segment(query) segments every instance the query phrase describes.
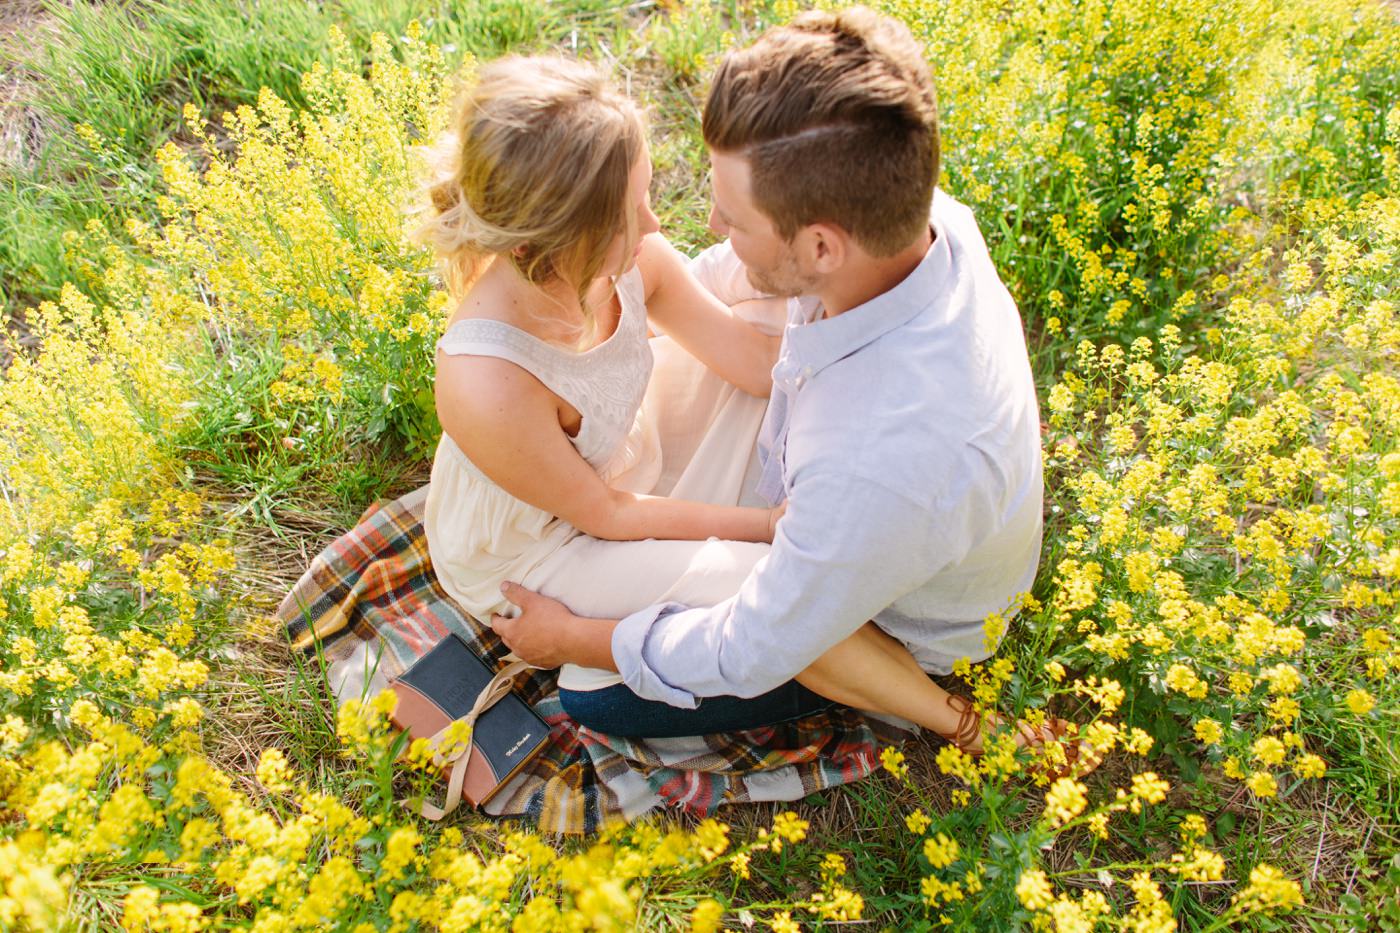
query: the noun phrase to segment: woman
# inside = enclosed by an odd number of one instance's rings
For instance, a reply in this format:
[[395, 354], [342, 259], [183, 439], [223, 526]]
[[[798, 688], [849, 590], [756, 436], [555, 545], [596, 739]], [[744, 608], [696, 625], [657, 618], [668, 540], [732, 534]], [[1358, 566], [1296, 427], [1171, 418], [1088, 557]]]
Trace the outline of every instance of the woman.
[[[457, 304], [439, 347], [436, 395], [444, 435], [436, 456], [424, 517], [431, 555], [443, 587], [470, 613], [481, 619], [507, 608], [498, 588], [502, 580], [539, 579], [563, 546], [578, 538], [699, 542], [712, 537], [736, 543], [770, 541], [779, 510], [647, 495], [661, 478], [662, 453], [656, 425], [641, 409], [653, 366], [648, 321], [667, 330], [730, 384], [765, 395], [778, 341], [734, 317], [686, 273], [683, 259], [661, 237], [648, 198], [651, 170], [639, 113], [591, 67], [555, 58], [506, 58], [484, 66], [462, 105], [431, 195], [435, 213], [421, 232], [437, 248]], [[726, 554], [741, 578], [763, 550], [738, 546]], [[693, 586], [682, 595], [712, 603], [727, 594]], [[578, 671], [564, 671], [565, 683], [579, 683]]]
[[[779, 341], [742, 319], [757, 308], [728, 310], [694, 281], [679, 254], [662, 239], [647, 197], [652, 173], [640, 114], [592, 68], [556, 58], [508, 58], [483, 66], [459, 110], [431, 196], [434, 212], [421, 233], [439, 252], [456, 306], [438, 349], [437, 406], [444, 433], [435, 461], [424, 520], [433, 563], [445, 590], [480, 620], [510, 610], [498, 587], [507, 579], [560, 600], [583, 616], [617, 617], [664, 600], [705, 607], [730, 597], [766, 552], [782, 510], [745, 507], [743, 464], [696, 449], [697, 423], [711, 439], [721, 418], [726, 449], [752, 449]], [[933, 684], [903, 647], [868, 625], [868, 633], [841, 645], [844, 669], [860, 682], [866, 707], [912, 719], [975, 752], [981, 749], [980, 722], [965, 702]], [[820, 694], [794, 683], [756, 701], [708, 701], [686, 734], [747, 728], [798, 716], [851, 696], [839, 681], [819, 684]], [[619, 684], [617, 674], [565, 665], [559, 679], [565, 707], [589, 723], [584, 694]], [[671, 338], [658, 345], [655, 377], [648, 320]], [[1022, 744], [1047, 741], [1054, 730], [1018, 729]], [[730, 385], [693, 379], [696, 359]], [[656, 735], [645, 723], [633, 722], [630, 734]]]

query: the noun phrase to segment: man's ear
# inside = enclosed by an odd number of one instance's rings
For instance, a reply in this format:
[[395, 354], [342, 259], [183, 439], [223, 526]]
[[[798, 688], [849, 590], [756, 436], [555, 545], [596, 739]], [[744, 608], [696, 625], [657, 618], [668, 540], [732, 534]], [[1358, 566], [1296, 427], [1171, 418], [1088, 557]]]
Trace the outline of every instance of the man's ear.
[[844, 266], [851, 253], [852, 244], [850, 236], [842, 227], [828, 223], [818, 223], [809, 225], [799, 232], [808, 270], [812, 273], [823, 276], [836, 272]]

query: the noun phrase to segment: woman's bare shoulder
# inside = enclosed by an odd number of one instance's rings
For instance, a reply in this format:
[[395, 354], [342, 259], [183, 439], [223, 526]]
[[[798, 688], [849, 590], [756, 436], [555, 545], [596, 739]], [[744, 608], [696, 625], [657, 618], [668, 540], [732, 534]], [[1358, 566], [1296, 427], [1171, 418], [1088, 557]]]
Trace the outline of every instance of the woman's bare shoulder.
[[504, 431], [528, 429], [531, 425], [558, 428], [558, 399], [542, 382], [523, 367], [507, 360], [488, 356], [440, 354], [435, 389], [436, 407], [441, 427], [465, 452], [480, 444], [491, 444]]
[[533, 408], [539, 399], [552, 399], [553, 393], [534, 375], [521, 365], [506, 359], [486, 355], [464, 354], [446, 354], [439, 352], [435, 388], [440, 410], [445, 402], [458, 409], [489, 412], [514, 410], [519, 407]]

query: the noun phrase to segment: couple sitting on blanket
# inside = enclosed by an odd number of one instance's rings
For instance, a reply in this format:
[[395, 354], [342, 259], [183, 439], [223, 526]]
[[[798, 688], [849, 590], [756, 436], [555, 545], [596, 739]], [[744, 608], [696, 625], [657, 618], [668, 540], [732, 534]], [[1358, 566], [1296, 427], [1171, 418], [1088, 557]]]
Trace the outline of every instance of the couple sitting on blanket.
[[[652, 166], [639, 111], [590, 66], [554, 58], [507, 58], [482, 67], [458, 114], [421, 236], [438, 250], [457, 305], [437, 351], [437, 406], [443, 428], [423, 520], [440, 584], [468, 613], [490, 622], [514, 653], [541, 667], [558, 667], [562, 706], [580, 724], [615, 735], [667, 737], [747, 729], [791, 719], [836, 703], [916, 722], [975, 755], [999, 721], [928, 677], [990, 654], [982, 620], [1008, 611], [1033, 581], [1040, 552], [1042, 493], [1038, 410], [1020, 319], [968, 209], [934, 188], [940, 162], [934, 88], [917, 43], [901, 24], [863, 9], [803, 15], [721, 62], [703, 112], [714, 199], [710, 227], [728, 239], [688, 263], [663, 237], [649, 201]], [[1082, 750], [1067, 722], [1014, 723], [1018, 744], [1043, 748], [1064, 765]]]

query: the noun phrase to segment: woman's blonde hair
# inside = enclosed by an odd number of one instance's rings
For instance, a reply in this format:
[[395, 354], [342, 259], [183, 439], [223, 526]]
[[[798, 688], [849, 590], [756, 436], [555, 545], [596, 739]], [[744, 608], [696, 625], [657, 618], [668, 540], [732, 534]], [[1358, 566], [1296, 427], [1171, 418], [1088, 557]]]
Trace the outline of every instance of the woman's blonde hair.
[[581, 300], [589, 284], [601, 274], [610, 243], [619, 232], [636, 238], [636, 217], [626, 204], [630, 172], [644, 149], [644, 131], [639, 111], [595, 67], [565, 58], [510, 56], [482, 66], [462, 96], [449, 129], [437, 150], [427, 189], [427, 218], [415, 232], [415, 240], [431, 245], [439, 255], [448, 291], [460, 299], [492, 258], [504, 257], [532, 284], [558, 279], [575, 284]]

